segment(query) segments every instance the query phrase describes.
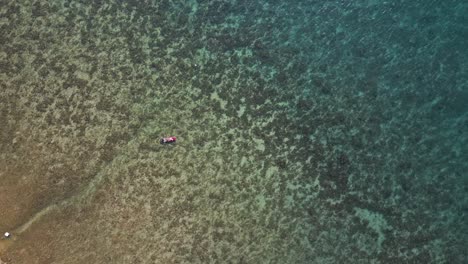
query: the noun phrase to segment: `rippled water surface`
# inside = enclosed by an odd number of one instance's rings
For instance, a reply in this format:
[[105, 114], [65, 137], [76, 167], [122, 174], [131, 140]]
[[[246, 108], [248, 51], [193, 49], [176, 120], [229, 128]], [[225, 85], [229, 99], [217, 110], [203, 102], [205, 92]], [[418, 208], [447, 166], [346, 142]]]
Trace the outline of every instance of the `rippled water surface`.
[[[468, 6], [464, 0], [438, 1], [249, 1], [245, 0], [135, 1], [4, 1], [0, 2], [0, 232], [12, 232], [12, 238], [0, 240], [0, 263], [417, 263], [467, 263], [468, 234], [468, 64]], [[159, 145], [160, 137], [174, 135], [179, 139], [175, 145]]]

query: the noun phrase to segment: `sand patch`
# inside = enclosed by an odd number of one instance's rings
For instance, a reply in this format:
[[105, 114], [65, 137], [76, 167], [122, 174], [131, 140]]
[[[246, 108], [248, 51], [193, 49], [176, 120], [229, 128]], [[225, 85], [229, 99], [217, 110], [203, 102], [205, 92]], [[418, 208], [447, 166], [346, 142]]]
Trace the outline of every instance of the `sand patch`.
[[0, 260], [0, 264], [4, 262], [1, 261], [2, 259], [2, 257], [10, 246], [12, 245], [13, 241], [12, 239], [0, 239]]

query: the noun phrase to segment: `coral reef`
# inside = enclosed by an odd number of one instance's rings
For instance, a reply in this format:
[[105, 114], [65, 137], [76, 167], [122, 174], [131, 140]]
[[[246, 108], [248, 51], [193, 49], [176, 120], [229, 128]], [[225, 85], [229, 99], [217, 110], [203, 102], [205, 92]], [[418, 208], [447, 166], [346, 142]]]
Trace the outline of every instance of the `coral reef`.
[[[462, 1], [435, 2], [417, 1], [245, 1], [43, 1], [23, 0], [0, 3], [0, 232], [12, 231], [13, 239], [0, 241], [0, 262], [15, 263], [466, 263], [468, 188], [467, 172], [468, 120], [466, 6]], [[177, 135], [176, 145], [160, 146], [159, 137]]]

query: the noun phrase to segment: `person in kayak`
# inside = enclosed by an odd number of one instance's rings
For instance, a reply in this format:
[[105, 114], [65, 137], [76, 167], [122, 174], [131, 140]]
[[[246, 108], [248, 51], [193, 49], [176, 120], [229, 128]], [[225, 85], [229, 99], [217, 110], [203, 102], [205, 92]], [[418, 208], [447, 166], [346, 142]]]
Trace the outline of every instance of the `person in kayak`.
[[161, 138], [160, 140], [160, 144], [169, 144], [177, 142], [176, 141], [176, 137], [174, 136], [170, 136], [172, 137]]

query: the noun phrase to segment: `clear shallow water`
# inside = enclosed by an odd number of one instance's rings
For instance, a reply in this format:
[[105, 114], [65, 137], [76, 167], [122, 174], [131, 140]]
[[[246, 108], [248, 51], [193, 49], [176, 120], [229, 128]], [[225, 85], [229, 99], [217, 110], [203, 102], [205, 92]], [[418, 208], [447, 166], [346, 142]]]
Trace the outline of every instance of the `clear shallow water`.
[[[12, 1], [0, 4], [0, 119], [1, 125], [0, 164], [0, 231], [12, 231], [13, 239], [0, 241], [0, 258], [7, 263], [415, 263], [465, 263], [467, 195], [467, 69], [467, 5], [460, 1], [434, 2], [422, 1], [365, 1], [360, 4], [332, 1], [257, 2], [246, 1], [134, 2], [84, 1], [80, 3]], [[175, 134], [179, 140], [176, 146], [159, 146], [158, 138]]]

